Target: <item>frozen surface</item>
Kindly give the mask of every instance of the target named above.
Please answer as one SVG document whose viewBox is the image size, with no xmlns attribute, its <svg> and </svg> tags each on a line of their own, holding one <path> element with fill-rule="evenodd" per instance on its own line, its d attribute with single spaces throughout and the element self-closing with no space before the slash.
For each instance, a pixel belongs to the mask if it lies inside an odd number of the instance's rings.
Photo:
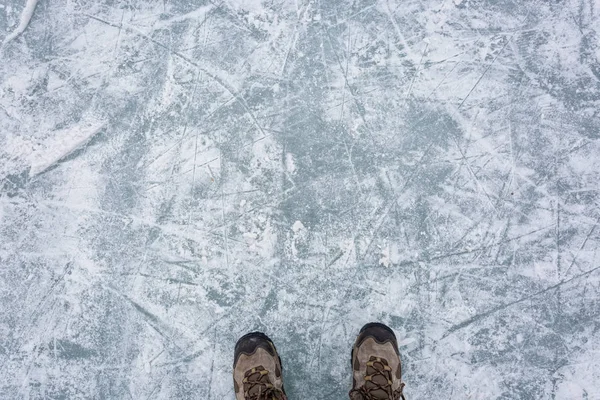
<svg viewBox="0 0 600 400">
<path fill-rule="evenodd" d="M 262 329 L 276 341 L 282 354 L 290 399 L 344 399 L 350 384 L 349 350 L 359 327 L 375 319 L 394 327 L 402 346 L 408 399 L 600 399 L 600 44 L 600 3 L 596 0 L 399 0 L 193 1 L 57 0 L 31 1 L 1 0 L 0 5 L 0 43 L 21 29 L 33 3 L 35 9 L 23 32 L 1 48 L 0 63 L 0 397 L 4 399 L 233 399 L 230 370 L 235 339 L 250 330 Z"/>
</svg>

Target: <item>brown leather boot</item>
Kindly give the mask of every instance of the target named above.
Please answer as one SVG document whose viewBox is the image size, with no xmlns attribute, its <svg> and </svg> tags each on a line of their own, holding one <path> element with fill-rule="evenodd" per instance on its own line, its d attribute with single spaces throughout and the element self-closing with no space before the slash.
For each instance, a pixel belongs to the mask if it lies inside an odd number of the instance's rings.
<svg viewBox="0 0 600 400">
<path fill-rule="evenodd" d="M 258 332 L 254 332 L 246 335 L 239 339 L 235 347 L 233 371 L 234 383 L 234 388 L 236 400 L 287 400 L 283 386 L 281 361 L 273 343 L 265 334 Z"/>
<path fill-rule="evenodd" d="M 369 323 L 362 328 L 357 338 L 352 351 L 353 383 L 353 387 L 349 394 L 351 400 L 405 400 L 403 393 L 404 384 L 401 378 L 401 361 L 396 337 L 390 327 L 380 323 Z"/>
</svg>

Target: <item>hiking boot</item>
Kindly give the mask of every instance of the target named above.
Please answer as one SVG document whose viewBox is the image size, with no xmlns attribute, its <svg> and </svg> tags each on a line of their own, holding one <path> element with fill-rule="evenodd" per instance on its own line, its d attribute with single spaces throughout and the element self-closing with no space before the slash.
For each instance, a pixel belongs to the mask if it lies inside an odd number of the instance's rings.
<svg viewBox="0 0 600 400">
<path fill-rule="evenodd" d="M 401 379 L 401 361 L 396 337 L 391 328 L 383 324 L 377 323 L 369 323 L 362 328 L 352 349 L 353 387 L 349 394 L 351 400 L 405 400 L 403 393 L 404 384 Z"/>
<path fill-rule="evenodd" d="M 246 335 L 239 339 L 235 347 L 233 371 L 234 383 L 234 388 L 236 400 L 287 400 L 283 386 L 281 361 L 273 343 L 265 334 L 258 332 L 254 332 Z"/>
</svg>

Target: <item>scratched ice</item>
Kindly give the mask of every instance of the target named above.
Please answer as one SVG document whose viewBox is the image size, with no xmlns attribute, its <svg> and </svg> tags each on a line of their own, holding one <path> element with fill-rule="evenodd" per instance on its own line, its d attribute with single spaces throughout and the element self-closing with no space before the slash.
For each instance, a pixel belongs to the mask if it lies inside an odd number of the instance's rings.
<svg viewBox="0 0 600 400">
<path fill-rule="evenodd" d="M 349 346 L 361 325 L 374 319 L 389 324 L 399 336 L 408 399 L 600 399 L 600 197 L 600 4 L 593 0 L 529 1 L 507 0 L 225 0 L 220 2 L 115 0 L 1 0 L 0 13 L 0 399 L 233 399 L 231 366 L 234 341 L 248 330 L 262 329 L 275 340 L 283 357 L 287 390 L 291 399 L 343 399 L 350 387 Z"/>
</svg>

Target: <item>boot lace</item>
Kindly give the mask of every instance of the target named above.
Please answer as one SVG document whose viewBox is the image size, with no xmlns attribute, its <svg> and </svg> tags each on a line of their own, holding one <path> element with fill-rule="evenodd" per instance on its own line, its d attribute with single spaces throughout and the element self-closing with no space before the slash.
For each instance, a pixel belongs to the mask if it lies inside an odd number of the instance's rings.
<svg viewBox="0 0 600 400">
<path fill-rule="evenodd" d="M 403 394 L 404 383 L 402 382 L 397 390 L 392 390 L 392 370 L 385 359 L 377 357 L 372 357 L 367 364 L 367 371 L 364 378 L 365 384 L 357 389 L 350 390 L 350 397 L 368 400 L 406 400 Z M 384 392 L 386 397 L 381 397 Z"/>
<path fill-rule="evenodd" d="M 268 375 L 269 371 L 260 366 L 246 372 L 243 380 L 244 390 L 244 396 L 246 400 L 287 400 L 287 398 L 281 390 L 273 386 L 269 379 Z"/>
</svg>

